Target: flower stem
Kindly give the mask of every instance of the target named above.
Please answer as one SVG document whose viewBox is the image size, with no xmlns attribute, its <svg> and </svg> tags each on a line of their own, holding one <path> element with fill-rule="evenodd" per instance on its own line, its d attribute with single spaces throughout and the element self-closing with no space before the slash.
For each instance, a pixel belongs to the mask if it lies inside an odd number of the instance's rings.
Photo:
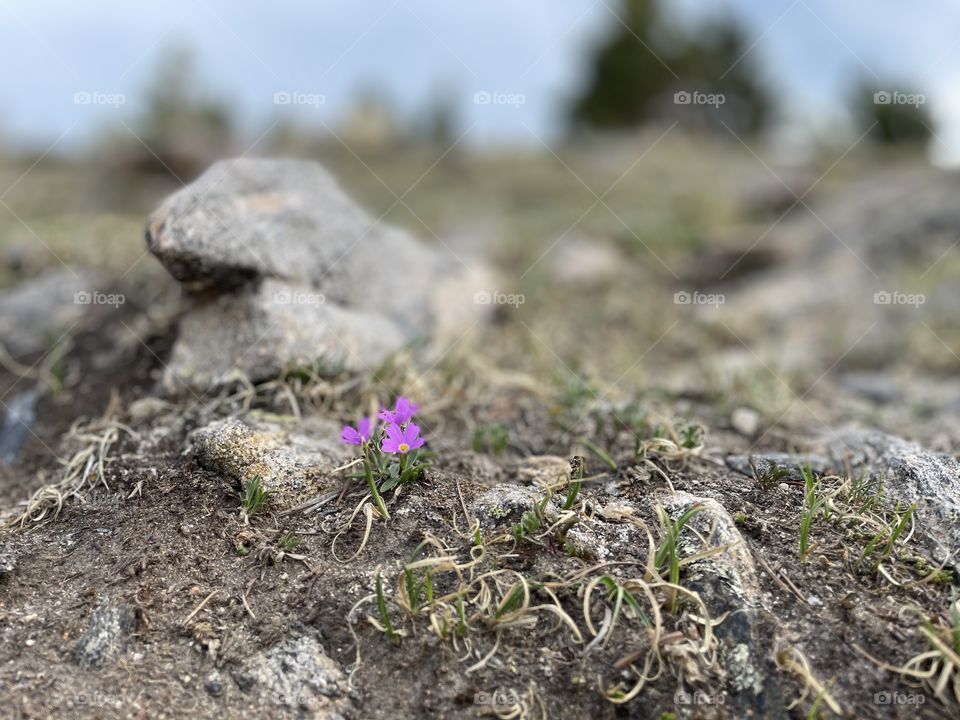
<svg viewBox="0 0 960 720">
<path fill-rule="evenodd" d="M 376 485 L 373 475 L 369 453 L 365 449 L 364 456 L 364 467 L 369 488 L 374 503 L 377 509 L 384 518 L 389 521 L 390 516 L 388 511 Z"/>
</svg>

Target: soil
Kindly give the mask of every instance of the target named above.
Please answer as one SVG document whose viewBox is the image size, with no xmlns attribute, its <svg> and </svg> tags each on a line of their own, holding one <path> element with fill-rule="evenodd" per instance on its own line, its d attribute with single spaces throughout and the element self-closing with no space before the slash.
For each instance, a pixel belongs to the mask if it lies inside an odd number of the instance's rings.
<svg viewBox="0 0 960 720">
<path fill-rule="evenodd" d="M 422 424 L 435 455 L 424 480 L 387 495 L 391 521 L 374 520 L 364 543 L 365 512 L 355 512 L 366 488 L 359 479 L 316 511 L 283 514 L 270 506 L 250 519 L 242 515 L 236 481 L 200 467 L 189 451 L 188 432 L 218 417 L 262 410 L 284 413 L 285 398 L 265 390 L 246 411 L 242 400 L 225 392 L 205 397 L 166 397 L 169 407 L 158 415 L 136 417 L 129 411 L 136 401 L 153 395 L 176 328 L 160 326 L 140 341 L 104 349 L 102 329 L 78 335 L 68 360 L 63 390 L 42 396 L 36 425 L 17 465 L 3 468 L 3 500 L 13 520 L 19 503 L 63 470 L 52 453 L 65 458 L 77 448 L 69 433 L 77 419 L 112 406 L 115 419 L 143 437 L 164 428 L 166 436 L 149 447 L 121 432 L 100 484 L 65 502 L 58 515 L 38 523 L 12 523 L 0 533 L 0 544 L 16 555 L 16 569 L 0 576 L 0 714 L 12 718 L 335 717 L 361 718 L 546 717 L 805 717 L 832 714 L 796 673 L 774 662 L 788 647 L 800 652 L 847 718 L 955 717 L 956 710 L 924 688 L 913 688 L 866 656 L 897 666 L 930 649 L 917 630 L 919 617 L 944 617 L 951 584 L 893 584 L 881 575 L 860 569 L 847 531 L 823 520 L 813 523 L 816 546 L 806 562 L 798 558 L 797 543 L 804 488 L 790 483 L 768 487 L 726 468 L 721 458 L 750 450 L 751 442 L 730 430 L 710 403 L 685 399 L 688 414 L 707 429 L 704 452 L 679 465 L 652 452 L 649 466 L 636 458 L 634 433 L 615 420 L 622 410 L 589 411 L 513 387 L 488 387 L 481 402 L 425 403 Z M 763 681 L 782 695 L 784 707 L 739 706 L 715 657 L 667 661 L 632 701 L 616 705 L 603 694 L 617 683 L 626 691 L 636 682 L 638 666 L 623 659 L 649 649 L 649 634 L 636 615 L 624 613 L 605 642 L 590 648 L 582 595 L 588 579 L 607 574 L 618 582 L 643 577 L 648 542 L 636 526 L 607 520 L 600 511 L 607 506 L 631 507 L 659 541 L 656 501 L 670 488 L 718 501 L 738 523 L 756 565 L 759 586 L 756 648 L 769 671 Z M 490 601 L 504 612 L 471 622 L 469 633 L 441 638 L 423 611 L 413 617 L 400 606 L 404 563 L 444 552 L 463 565 L 476 555 L 476 500 L 490 488 L 513 484 L 541 493 L 530 481 L 531 456 L 562 456 L 585 433 L 611 454 L 618 470 L 587 454 L 587 481 L 577 502 L 588 544 L 573 550 L 554 535 L 517 541 L 509 527 L 518 517 L 482 520 L 482 572 L 489 572 Z M 316 639 L 343 672 L 323 694 L 311 688 L 291 700 L 252 680 L 269 651 L 302 636 Z M 345 383 L 343 391 L 314 394 L 301 410 L 350 419 L 374 397 L 386 401 L 384 388 Z M 94 614 L 103 606 L 125 608 L 133 620 L 91 664 L 81 651 Z M 664 630 L 684 642 L 701 638 L 696 606 L 682 602 L 673 611 L 663 610 Z M 511 441 L 502 454 L 477 453 L 470 434 L 479 421 L 506 426 Z M 510 594 L 521 577 L 530 587 L 529 607 L 561 607 L 583 636 L 579 641 L 555 611 L 530 611 L 511 622 Z M 388 615 L 400 638 L 389 638 L 375 600 L 376 576 L 382 577 Z M 436 596 L 456 590 L 456 573 L 438 568 L 433 576 Z M 900 546 L 898 557 L 924 556 L 912 538 Z M 0 376 L 0 393 L 22 385 L 7 371 Z M 770 437 L 761 450 L 791 451 L 790 444 Z M 594 592 L 593 623 L 602 623 L 602 593 Z M 897 578 L 910 575 L 910 563 L 892 560 Z M 292 530 L 301 543 L 284 551 L 282 538 Z M 329 488 L 340 489 L 343 475 L 330 468 Z"/>
</svg>

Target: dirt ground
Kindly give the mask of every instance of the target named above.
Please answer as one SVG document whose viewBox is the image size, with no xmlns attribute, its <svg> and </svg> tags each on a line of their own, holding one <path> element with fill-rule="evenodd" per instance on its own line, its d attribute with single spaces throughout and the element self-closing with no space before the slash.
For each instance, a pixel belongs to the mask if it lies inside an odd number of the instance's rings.
<svg viewBox="0 0 960 720">
<path fill-rule="evenodd" d="M 204 394 L 160 389 L 182 305 L 168 278 L 147 258 L 122 287 L 129 303 L 78 325 L 62 358 L 40 353 L 0 367 L 0 399 L 38 387 L 37 418 L 15 462 L 0 467 L 0 716 L 14 718 L 337 717 L 518 718 L 951 718 L 960 713 L 960 623 L 955 570 L 930 555 L 927 528 L 904 515 L 905 509 L 855 471 L 739 473 L 726 460 L 732 455 L 806 452 L 827 429 L 860 422 L 948 453 L 960 438 L 953 407 L 955 364 L 921 327 L 900 335 L 892 323 L 883 338 L 901 349 L 889 355 L 840 340 L 846 313 L 822 307 L 807 325 L 820 334 L 797 340 L 778 320 L 700 321 L 668 299 L 688 287 L 736 294 L 756 276 L 787 266 L 802 245 L 753 252 L 724 287 L 701 281 L 704 263 L 730 263 L 774 216 L 731 218 L 730 197 L 711 195 L 712 175 L 686 170 L 704 186 L 671 197 L 691 223 L 654 246 L 681 277 L 666 275 L 636 241 L 658 235 L 659 219 L 630 214 L 640 197 L 677 183 L 650 181 L 621 189 L 609 202 L 640 231 L 632 236 L 608 218 L 590 228 L 617 251 L 600 280 L 567 272 L 580 261 L 543 266 L 501 288 L 526 294 L 524 307 L 499 307 L 491 323 L 437 356 L 412 351 L 361 377 L 320 378 L 302 373 L 256 387 L 239 385 Z M 319 499 L 309 507 L 280 507 L 276 498 L 252 516 L 241 507 L 241 477 L 212 467 L 198 453 L 193 433 L 225 418 L 296 428 L 315 420 L 337 428 L 401 395 L 417 399 L 430 457 L 425 479 L 386 494 L 389 522 L 374 513 L 363 482 L 333 460 L 318 468 Z M 439 228 L 473 192 L 482 216 L 499 213 L 504 226 L 488 231 L 501 239 L 490 253 L 501 268 L 529 266 L 572 217 L 574 181 L 547 187 L 515 179 L 527 195 L 490 187 L 504 169 L 460 159 L 431 182 L 417 208 Z M 842 381 L 849 374 L 870 372 L 886 381 L 907 375 L 918 390 L 891 402 Z M 742 245 L 682 244 L 706 227 L 741 228 Z M 104 247 L 122 247 L 124 267 L 143 250 L 123 246 L 132 221 L 113 217 Z M 578 167 L 590 180 L 621 172 L 595 151 Z M 571 501 L 570 461 L 585 457 L 584 487 Z M 946 345 L 953 345 L 947 315 L 926 319 Z M 30 258 L 4 281 L 10 286 L 38 269 Z M 363 179 L 345 172 L 347 185 L 363 196 Z M 754 428 L 733 419 L 746 407 Z M 557 177 L 540 164 L 526 172 Z M 666 174 L 683 162 L 658 161 Z M 390 203 L 369 193 L 370 206 Z"/>
</svg>

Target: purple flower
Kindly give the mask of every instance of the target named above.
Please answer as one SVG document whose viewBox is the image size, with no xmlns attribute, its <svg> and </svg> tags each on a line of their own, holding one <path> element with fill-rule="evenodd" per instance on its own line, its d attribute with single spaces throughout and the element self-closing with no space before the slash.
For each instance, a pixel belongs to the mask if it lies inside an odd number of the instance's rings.
<svg viewBox="0 0 960 720">
<path fill-rule="evenodd" d="M 425 440 L 419 437 L 420 429 L 415 423 L 410 423 L 405 427 L 395 424 L 391 424 L 386 427 L 386 434 L 381 445 L 382 452 L 405 454 L 412 450 L 424 446 Z"/>
<path fill-rule="evenodd" d="M 341 433 L 341 441 L 348 444 L 355 445 L 361 445 L 371 438 L 373 429 L 371 420 L 368 418 L 361 418 L 357 428 L 349 426 L 344 426 Z"/>
<path fill-rule="evenodd" d="M 407 397 L 399 396 L 396 401 L 394 410 L 383 409 L 378 413 L 378 417 L 386 422 L 402 426 L 412 419 L 413 415 L 418 411 L 419 405 L 411 402 Z"/>
</svg>

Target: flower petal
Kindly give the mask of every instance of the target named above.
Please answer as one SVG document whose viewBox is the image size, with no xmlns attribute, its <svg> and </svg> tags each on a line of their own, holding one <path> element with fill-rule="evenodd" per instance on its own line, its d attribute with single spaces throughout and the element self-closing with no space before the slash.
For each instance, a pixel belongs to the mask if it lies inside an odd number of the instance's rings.
<svg viewBox="0 0 960 720">
<path fill-rule="evenodd" d="M 363 441 L 370 439 L 372 432 L 372 423 L 371 419 L 365 417 L 360 419 L 358 426 L 359 434 Z"/>
<path fill-rule="evenodd" d="M 362 442 L 361 434 L 357 429 L 350 426 L 344 426 L 341 432 L 341 441 L 348 444 L 355 445 L 360 445 Z"/>
</svg>

